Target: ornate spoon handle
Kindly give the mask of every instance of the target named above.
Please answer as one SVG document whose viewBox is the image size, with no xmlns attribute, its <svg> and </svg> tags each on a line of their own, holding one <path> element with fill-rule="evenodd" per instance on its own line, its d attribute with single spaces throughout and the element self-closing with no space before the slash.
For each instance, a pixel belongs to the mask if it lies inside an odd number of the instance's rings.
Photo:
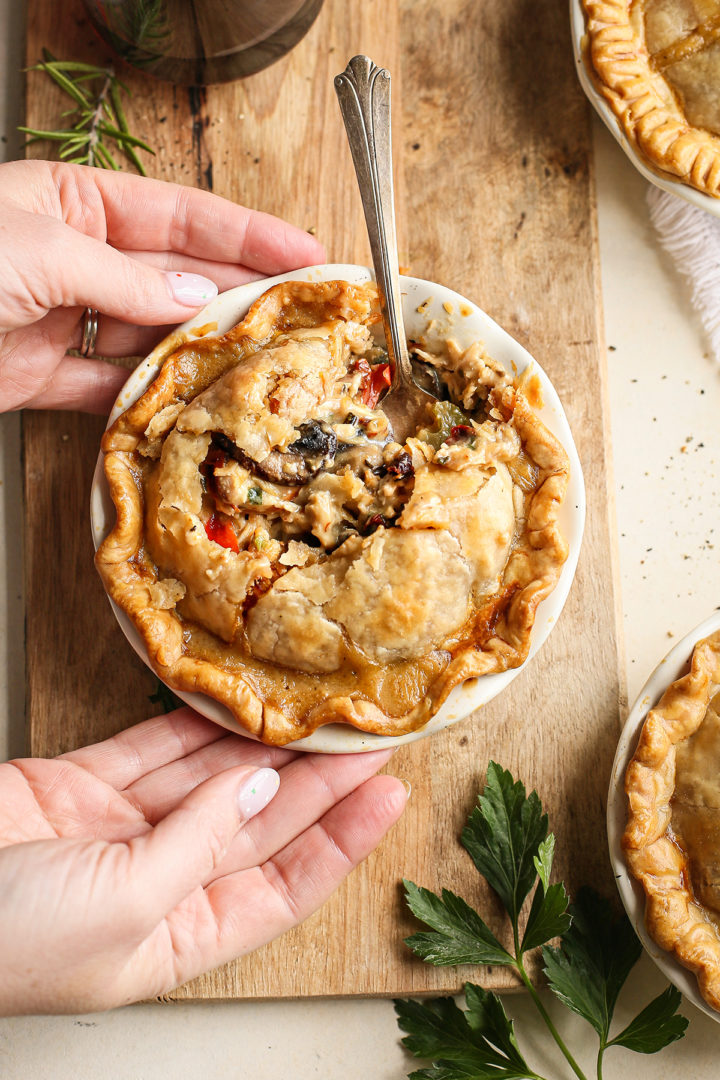
<svg viewBox="0 0 720 1080">
<path fill-rule="evenodd" d="M 335 77 L 334 83 L 352 155 L 362 199 L 377 283 L 380 291 L 383 323 L 389 356 L 393 368 L 393 388 L 414 384 L 403 324 L 395 223 L 392 168 L 390 96 L 390 72 L 380 68 L 367 56 L 359 55 L 351 59 L 344 72 Z"/>
</svg>

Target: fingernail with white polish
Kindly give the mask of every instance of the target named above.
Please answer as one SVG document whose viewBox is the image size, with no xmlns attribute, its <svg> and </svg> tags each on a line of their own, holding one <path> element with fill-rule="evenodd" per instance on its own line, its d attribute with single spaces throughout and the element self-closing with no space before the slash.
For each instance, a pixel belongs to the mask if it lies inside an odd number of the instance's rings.
<svg viewBox="0 0 720 1080">
<path fill-rule="evenodd" d="M 209 279 L 198 274 L 169 271 L 164 273 L 173 298 L 176 302 L 191 307 L 200 307 L 218 295 L 218 287 Z"/>
<path fill-rule="evenodd" d="M 263 768 L 254 773 L 242 783 L 237 794 L 239 812 L 242 819 L 247 820 L 258 814 L 272 799 L 278 791 L 280 780 L 279 774 L 271 768 Z"/>
</svg>

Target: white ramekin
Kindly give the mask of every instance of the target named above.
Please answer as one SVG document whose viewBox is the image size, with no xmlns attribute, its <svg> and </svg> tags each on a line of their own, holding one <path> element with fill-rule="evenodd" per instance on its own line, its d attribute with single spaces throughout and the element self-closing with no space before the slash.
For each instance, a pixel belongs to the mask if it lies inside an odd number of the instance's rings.
<svg viewBox="0 0 720 1080">
<path fill-rule="evenodd" d="M 463 348 L 481 339 L 492 357 L 502 362 L 513 375 L 521 374 L 530 364 L 540 380 L 544 405 L 537 412 L 547 427 L 561 441 L 570 459 L 570 485 L 559 520 L 570 551 L 555 590 L 538 607 L 527 664 L 543 644 L 561 613 L 570 588 L 579 556 L 585 516 L 585 494 L 581 466 L 565 414 L 557 394 L 546 374 L 529 353 L 475 304 L 442 285 L 403 276 L 403 312 L 408 336 L 440 341 L 452 335 Z M 156 376 L 164 358 L 182 342 L 198 336 L 193 329 L 202 329 L 202 337 L 222 335 L 243 318 L 252 303 L 274 284 L 286 280 L 343 280 L 358 283 L 373 279 L 368 268 L 353 265 L 325 264 L 246 284 L 217 296 L 206 308 L 167 337 L 132 373 L 118 397 L 109 419 L 110 424 L 144 392 Z M 396 738 L 368 734 L 344 724 L 328 725 L 291 745 L 297 749 L 329 753 L 361 752 L 417 740 L 458 721 L 502 692 L 526 665 L 519 668 L 485 676 L 455 688 L 441 708 L 422 729 Z M 91 528 L 96 549 L 113 526 L 115 514 L 99 455 L 91 492 Z M 179 697 L 203 715 L 233 731 L 241 730 L 227 708 L 214 700 L 198 693 L 178 693 Z M 120 626 L 138 655 L 148 664 L 144 643 L 128 616 L 113 604 Z M 218 327 L 206 334 L 209 323 Z"/>
<path fill-rule="evenodd" d="M 628 805 L 624 784 L 627 767 L 635 751 L 642 728 L 648 713 L 657 703 L 668 686 L 688 672 L 694 647 L 700 641 L 720 629 L 720 612 L 715 612 L 674 646 L 653 672 L 642 689 L 631 710 L 620 737 L 612 769 L 607 808 L 607 825 L 610 857 L 619 893 L 629 918 L 646 951 L 661 971 L 682 993 L 688 1000 L 716 1021 L 720 1021 L 720 1016 L 704 999 L 700 993 L 695 975 L 687 969 L 670 953 L 660 947 L 649 935 L 645 925 L 645 894 L 642 886 L 628 870 L 621 844 L 627 818 Z"/>
</svg>

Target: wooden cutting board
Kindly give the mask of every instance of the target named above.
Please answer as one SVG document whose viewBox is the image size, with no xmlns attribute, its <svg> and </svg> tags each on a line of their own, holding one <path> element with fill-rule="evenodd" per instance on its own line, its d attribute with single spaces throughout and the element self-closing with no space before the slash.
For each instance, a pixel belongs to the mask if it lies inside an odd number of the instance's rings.
<svg viewBox="0 0 720 1080">
<path fill-rule="evenodd" d="M 572 891 L 585 882 L 613 891 L 605 843 L 604 800 L 623 699 L 606 417 L 605 370 L 589 112 L 574 75 L 565 5 L 521 0 L 444 0 L 327 0 L 314 28 L 288 58 L 242 82 L 190 92 L 130 71 L 123 75 L 133 91 L 129 125 L 159 151 L 148 168 L 158 177 L 203 187 L 313 229 L 326 245 L 330 261 L 369 262 L 361 209 L 331 80 L 353 54 L 365 51 L 393 73 L 401 259 L 418 276 L 445 283 L 480 304 L 540 360 L 561 394 L 575 435 L 588 487 L 588 519 L 582 558 L 564 614 L 541 653 L 501 697 L 464 722 L 398 752 L 390 768 L 413 783 L 413 793 L 402 822 L 326 906 L 298 929 L 253 955 L 180 988 L 174 998 L 278 997 L 456 991 L 470 972 L 427 966 L 412 958 L 401 942 L 413 925 L 404 912 L 399 881 L 404 876 L 432 889 L 449 886 L 482 909 L 494 930 L 503 934 L 498 906 L 456 839 L 492 757 L 540 792 L 557 838 L 556 869 Z M 103 423 L 83 416 L 26 414 L 24 424 L 26 501 L 27 699 L 31 753 L 48 756 L 107 736 L 152 714 L 153 678 L 133 654 L 114 621 L 92 564 L 87 498 Z M 48 0 L 28 0 L 27 61 L 33 63 L 46 45 L 57 58 L 103 61 L 107 54 L 88 26 L 77 0 Z M 30 73 L 27 85 L 27 124 L 43 129 L 56 123 L 64 103 L 46 78 Z M 490 988 L 510 987 L 513 979 L 503 970 L 487 970 L 481 980 Z"/>
</svg>

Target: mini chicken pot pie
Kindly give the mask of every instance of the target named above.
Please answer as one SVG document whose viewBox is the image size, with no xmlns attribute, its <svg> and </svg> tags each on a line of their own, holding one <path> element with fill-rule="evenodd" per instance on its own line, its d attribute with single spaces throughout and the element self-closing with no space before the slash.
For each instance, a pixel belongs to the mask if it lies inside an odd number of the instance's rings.
<svg viewBox="0 0 720 1080">
<path fill-rule="evenodd" d="M 656 169 L 669 173 L 710 196 L 720 196 L 720 0 L 581 0 L 586 14 L 590 62 L 600 90 L 616 114 L 627 137 Z"/>
<path fill-rule="evenodd" d="M 695 645 L 689 673 L 671 685 L 647 717 L 636 750 L 626 772 L 625 786 L 629 801 L 629 816 L 622 844 L 630 871 L 642 884 L 646 897 L 646 924 L 651 938 L 697 975 L 700 991 L 711 1007 L 720 1011 L 720 631 Z"/>
<path fill-rule="evenodd" d="M 379 318 L 374 284 L 283 282 L 265 293 L 236 327 L 222 337 L 183 344 L 167 359 L 151 387 L 111 425 L 103 438 L 105 472 L 118 519 L 95 557 L 108 593 L 137 626 L 159 677 L 178 690 L 204 693 L 226 705 L 245 729 L 269 744 L 285 744 L 331 722 L 346 722 L 363 731 L 394 736 L 422 728 L 455 686 L 466 679 L 519 666 L 527 656 L 537 604 L 554 588 L 568 552 L 557 521 L 569 474 L 566 452 L 536 416 L 525 392 L 478 343 L 462 350 L 451 340 L 433 353 L 414 345 L 415 374 L 438 398 L 423 427 L 402 445 L 395 442 L 380 400 L 390 381 L 389 366 L 371 331 Z"/>
</svg>

